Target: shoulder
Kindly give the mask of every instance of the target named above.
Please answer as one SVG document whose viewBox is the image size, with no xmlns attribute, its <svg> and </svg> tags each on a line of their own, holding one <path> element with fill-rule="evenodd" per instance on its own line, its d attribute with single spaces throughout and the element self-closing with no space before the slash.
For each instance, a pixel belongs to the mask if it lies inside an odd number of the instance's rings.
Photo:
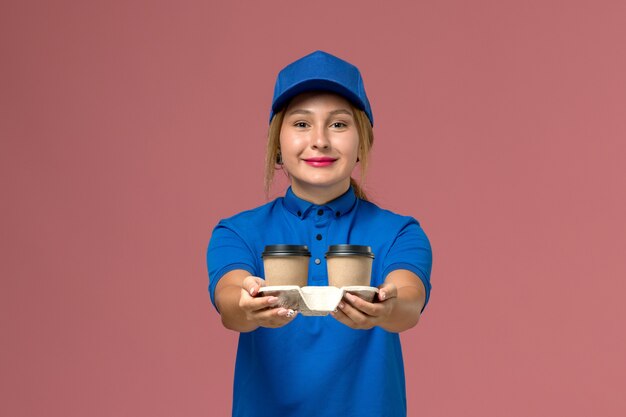
<svg viewBox="0 0 626 417">
<path fill-rule="evenodd" d="M 208 249 L 209 253 L 216 253 L 223 249 L 230 253 L 236 248 L 241 249 L 245 249 L 252 253 L 255 251 L 255 242 L 262 242 L 262 237 L 268 225 L 272 223 L 271 219 L 278 217 L 276 206 L 281 206 L 280 198 L 254 208 L 243 211 L 226 218 L 221 219 L 213 229 L 211 235 Z M 216 258 L 213 263 L 217 263 Z"/>
<path fill-rule="evenodd" d="M 364 200 L 358 200 L 358 207 L 357 216 L 366 218 L 370 221 L 374 221 L 378 224 L 385 224 L 387 227 L 396 226 L 401 228 L 410 224 L 420 225 L 417 219 L 411 216 L 396 213 L 390 210 L 384 209 L 372 202 Z"/>
<path fill-rule="evenodd" d="M 238 228 L 239 227 L 247 227 L 251 225 L 266 222 L 276 215 L 276 211 L 277 207 L 282 205 L 282 197 L 281 197 L 260 206 L 240 212 L 229 217 L 221 219 L 218 224 L 218 226 L 226 226 Z"/>
</svg>

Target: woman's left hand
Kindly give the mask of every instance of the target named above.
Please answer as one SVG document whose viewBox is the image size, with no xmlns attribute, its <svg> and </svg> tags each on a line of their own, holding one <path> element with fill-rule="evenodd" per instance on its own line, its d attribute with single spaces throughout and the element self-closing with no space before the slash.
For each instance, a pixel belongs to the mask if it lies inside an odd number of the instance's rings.
<svg viewBox="0 0 626 417">
<path fill-rule="evenodd" d="M 368 302 L 351 293 L 346 293 L 340 303 L 336 312 L 331 313 L 332 316 L 342 323 L 354 329 L 368 329 L 385 323 L 393 311 L 394 306 L 397 301 L 397 286 L 393 283 L 387 282 L 379 287 L 379 291 L 377 295 L 378 302 Z"/>
</svg>

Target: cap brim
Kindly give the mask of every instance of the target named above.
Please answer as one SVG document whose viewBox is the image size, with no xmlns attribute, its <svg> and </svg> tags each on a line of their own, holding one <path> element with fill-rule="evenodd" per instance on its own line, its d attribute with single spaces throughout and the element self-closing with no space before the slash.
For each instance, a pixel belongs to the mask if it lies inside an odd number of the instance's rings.
<svg viewBox="0 0 626 417">
<path fill-rule="evenodd" d="M 314 79 L 312 80 L 308 80 L 295 84 L 287 89 L 278 97 L 274 101 L 272 108 L 273 115 L 288 105 L 291 100 L 298 95 L 306 92 L 317 91 L 326 91 L 338 94 L 345 98 L 358 108 L 365 111 L 365 104 L 354 94 L 349 90 L 333 80 L 323 79 Z"/>
</svg>

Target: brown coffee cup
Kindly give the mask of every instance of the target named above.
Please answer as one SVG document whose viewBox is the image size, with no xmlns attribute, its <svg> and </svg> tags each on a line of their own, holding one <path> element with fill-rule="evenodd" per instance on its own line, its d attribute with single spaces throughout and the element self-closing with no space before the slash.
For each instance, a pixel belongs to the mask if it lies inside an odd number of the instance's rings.
<svg viewBox="0 0 626 417">
<path fill-rule="evenodd" d="M 331 245 L 326 253 L 327 267 L 329 285 L 337 287 L 358 286 L 369 286 L 371 279 L 371 273 L 374 256 L 369 246 L 343 244 L 339 245 Z"/>
<path fill-rule="evenodd" d="M 307 285 L 309 260 L 311 255 L 307 246 L 301 245 L 267 245 L 262 255 L 265 274 L 266 286 L 277 286 L 294 285 L 302 287 Z"/>
</svg>

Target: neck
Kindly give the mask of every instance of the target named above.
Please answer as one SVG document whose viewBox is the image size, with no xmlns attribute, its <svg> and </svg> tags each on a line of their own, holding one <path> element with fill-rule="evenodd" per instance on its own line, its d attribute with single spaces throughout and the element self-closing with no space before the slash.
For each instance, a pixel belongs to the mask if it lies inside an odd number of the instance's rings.
<svg viewBox="0 0 626 417">
<path fill-rule="evenodd" d="M 299 198 L 317 205 L 323 205 L 337 198 L 347 192 L 350 186 L 349 178 L 348 181 L 337 184 L 331 187 L 323 186 L 325 187 L 317 187 L 309 185 L 305 186 L 293 181 L 291 185 L 293 193 Z"/>
</svg>

